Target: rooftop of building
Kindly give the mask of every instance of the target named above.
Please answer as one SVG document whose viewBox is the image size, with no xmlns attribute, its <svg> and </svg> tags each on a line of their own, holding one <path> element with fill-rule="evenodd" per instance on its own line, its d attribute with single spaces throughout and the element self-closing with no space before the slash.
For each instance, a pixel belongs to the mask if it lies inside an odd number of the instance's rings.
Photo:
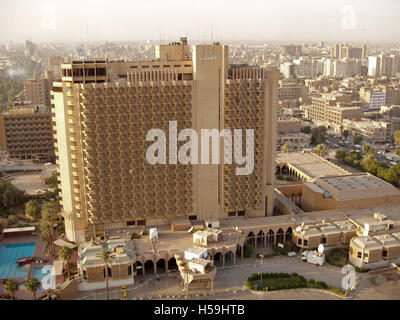
<svg viewBox="0 0 400 320">
<path fill-rule="evenodd" d="M 194 246 L 193 241 L 193 234 L 186 231 L 172 231 L 169 225 L 157 226 L 158 234 L 158 240 L 151 242 L 148 236 L 143 236 L 138 239 L 133 240 L 137 256 L 144 255 L 152 255 L 156 252 L 170 252 L 180 254 L 187 250 L 189 248 Z M 222 233 L 222 238 L 219 242 L 207 244 L 209 248 L 216 248 L 234 246 L 241 237 L 240 233 L 232 228 L 225 229 L 217 230 L 217 233 Z"/>
<path fill-rule="evenodd" d="M 324 235 L 335 234 L 339 234 L 342 232 L 355 231 L 356 229 L 353 224 L 346 220 L 339 221 L 335 221 L 329 222 L 322 221 L 321 223 L 313 224 L 303 224 L 295 228 L 295 232 L 302 235 L 307 237 L 318 236 L 324 234 Z"/>
<path fill-rule="evenodd" d="M 88 266 L 92 267 L 97 266 L 104 265 L 104 262 L 100 256 L 102 249 L 108 249 L 112 252 L 111 259 L 111 265 L 116 264 L 120 264 L 127 263 L 134 260 L 136 257 L 135 252 L 135 248 L 133 242 L 134 241 L 122 239 L 112 239 L 105 242 L 97 243 L 93 241 L 87 242 L 83 244 L 79 247 L 79 259 L 78 263 L 82 266 Z"/>
<path fill-rule="evenodd" d="M 338 176 L 321 176 L 313 180 L 316 185 L 323 190 L 330 193 L 331 197 L 337 200 L 348 200 L 395 195 L 400 195 L 400 191 L 392 185 L 380 179 L 373 175 L 366 173 L 361 173 L 357 174 L 350 174 Z"/>
<path fill-rule="evenodd" d="M 363 118 L 361 119 L 353 120 L 345 119 L 343 120 L 345 124 L 351 124 L 358 127 L 373 128 L 373 129 L 377 128 L 381 128 L 383 126 L 387 125 L 387 122 L 381 121 L 376 121 L 369 119 Z"/>
<path fill-rule="evenodd" d="M 386 248 L 395 247 L 400 247 L 400 233 L 391 233 L 393 234 L 376 235 L 378 236 L 368 237 L 356 237 L 351 240 L 352 243 L 356 246 L 361 249 L 372 250 L 378 250 L 384 247 Z"/>
<path fill-rule="evenodd" d="M 26 115 L 41 114 L 48 113 L 48 109 L 46 106 L 42 105 L 33 104 L 29 104 L 23 103 L 25 104 L 15 105 L 14 104 L 13 108 L 7 110 L 1 113 L 2 115 L 13 116 L 22 115 Z"/>
<path fill-rule="evenodd" d="M 197 258 L 195 258 L 191 260 L 190 259 L 189 264 L 195 264 L 203 266 L 208 266 L 206 265 L 210 264 L 210 260 Z"/>
<path fill-rule="evenodd" d="M 280 152 L 282 153 L 277 153 L 276 162 L 282 164 L 290 164 L 290 166 L 295 168 L 307 175 L 311 179 L 318 177 L 324 176 L 341 175 L 345 175 L 349 174 L 349 172 L 322 158 L 313 153 L 307 152 L 294 152 L 286 153 Z"/>
</svg>

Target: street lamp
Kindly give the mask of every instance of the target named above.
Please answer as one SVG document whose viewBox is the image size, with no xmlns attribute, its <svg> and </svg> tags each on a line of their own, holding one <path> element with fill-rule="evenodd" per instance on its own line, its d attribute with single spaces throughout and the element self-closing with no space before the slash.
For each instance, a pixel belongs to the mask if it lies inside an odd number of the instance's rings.
<svg viewBox="0 0 400 320">
<path fill-rule="evenodd" d="M 263 264 L 263 260 L 264 256 L 263 254 L 260 254 L 261 260 L 261 266 Z"/>
</svg>

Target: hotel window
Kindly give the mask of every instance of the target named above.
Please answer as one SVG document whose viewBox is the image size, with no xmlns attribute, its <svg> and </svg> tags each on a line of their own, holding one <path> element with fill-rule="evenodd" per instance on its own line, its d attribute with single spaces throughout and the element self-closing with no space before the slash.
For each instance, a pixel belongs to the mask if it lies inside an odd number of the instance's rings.
<svg viewBox="0 0 400 320">
<path fill-rule="evenodd" d="M 197 215 L 190 215 L 189 218 L 189 220 L 197 220 Z"/>
<path fill-rule="evenodd" d="M 145 225 L 145 220 L 138 220 L 137 223 L 137 225 Z"/>
<path fill-rule="evenodd" d="M 326 240 L 327 242 L 326 237 L 323 237 L 322 239 L 322 243 L 325 244 L 326 244 Z"/>
<path fill-rule="evenodd" d="M 238 211 L 238 216 L 245 216 L 245 211 Z"/>
<path fill-rule="evenodd" d="M 236 216 L 236 212 L 228 212 L 228 217 L 231 217 Z"/>
<path fill-rule="evenodd" d="M 303 244 L 305 245 L 303 246 L 307 246 L 308 244 L 308 240 L 304 240 Z"/>
<path fill-rule="evenodd" d="M 384 249 L 382 252 L 383 257 L 387 257 L 387 250 Z"/>
<path fill-rule="evenodd" d="M 357 258 L 361 259 L 362 253 L 360 252 L 357 253 Z"/>
<path fill-rule="evenodd" d="M 298 239 L 298 245 L 301 245 L 302 243 L 302 239 Z"/>
</svg>

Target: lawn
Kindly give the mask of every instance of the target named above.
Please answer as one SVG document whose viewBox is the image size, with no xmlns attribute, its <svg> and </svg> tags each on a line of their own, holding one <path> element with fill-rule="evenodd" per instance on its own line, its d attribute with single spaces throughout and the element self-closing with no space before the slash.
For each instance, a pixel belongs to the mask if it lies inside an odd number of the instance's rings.
<svg viewBox="0 0 400 320">
<path fill-rule="evenodd" d="M 248 278 L 247 286 L 251 289 L 261 291 L 266 291 L 268 287 L 268 291 L 288 289 L 297 288 L 304 288 L 309 286 L 306 279 L 304 277 L 294 273 L 293 274 L 283 273 L 262 273 L 262 283 L 260 274 L 254 274 Z"/>
<path fill-rule="evenodd" d="M 338 267 L 342 267 L 348 264 L 348 248 L 334 248 L 327 251 L 326 256 L 326 261 L 330 264 Z"/>
<path fill-rule="evenodd" d="M 303 276 L 296 273 L 262 273 L 262 281 L 261 278 L 261 274 L 256 273 L 248 278 L 247 285 L 250 289 L 260 291 L 269 291 L 289 289 L 300 288 L 311 288 L 329 290 L 337 294 L 344 295 L 344 291 L 342 289 L 330 286 L 329 286 L 323 281 L 316 281 L 313 279 L 306 280 Z"/>
</svg>

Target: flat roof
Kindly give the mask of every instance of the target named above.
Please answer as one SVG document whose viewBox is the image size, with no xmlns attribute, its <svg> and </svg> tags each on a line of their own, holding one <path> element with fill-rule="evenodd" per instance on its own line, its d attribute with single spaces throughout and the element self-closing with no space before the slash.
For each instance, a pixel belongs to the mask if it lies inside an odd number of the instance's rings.
<svg viewBox="0 0 400 320">
<path fill-rule="evenodd" d="M 349 174 L 349 172 L 322 158 L 313 153 L 309 152 L 288 152 L 290 153 L 278 152 L 276 158 L 276 162 L 280 164 L 288 164 L 291 166 L 307 175 L 311 179 L 322 176 L 345 175 Z"/>
<path fill-rule="evenodd" d="M 367 173 L 361 173 L 357 174 L 351 174 L 339 176 L 331 176 L 319 177 L 313 180 L 314 183 L 324 190 L 332 193 L 333 198 L 337 200 L 346 200 L 367 198 L 374 197 L 379 197 L 393 195 L 400 195 L 400 191 L 392 185 L 382 180 L 377 177 Z"/>
<path fill-rule="evenodd" d="M 198 246 L 194 246 L 187 248 L 185 251 L 185 252 L 189 252 L 197 255 L 200 255 L 206 251 L 207 251 L 207 248 L 203 248 Z"/>
<path fill-rule="evenodd" d="M 22 232 L 33 231 L 31 232 L 35 231 L 35 227 L 33 225 L 32 227 L 28 227 L 14 228 L 5 228 L 3 231 L 4 235 L 6 233 L 8 233 Z"/>
<path fill-rule="evenodd" d="M 190 259 L 189 264 L 196 264 L 200 265 L 205 266 L 210 263 L 210 261 L 205 259 L 197 258 L 195 258 L 191 260 Z"/>
</svg>

